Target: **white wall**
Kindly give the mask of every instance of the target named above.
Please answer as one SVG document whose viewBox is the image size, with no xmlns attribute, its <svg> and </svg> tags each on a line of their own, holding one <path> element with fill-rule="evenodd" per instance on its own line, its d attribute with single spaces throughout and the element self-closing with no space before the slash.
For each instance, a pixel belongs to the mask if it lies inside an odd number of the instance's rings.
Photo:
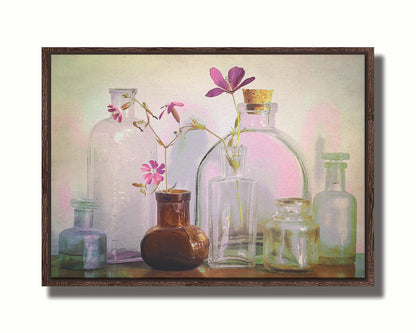
<svg viewBox="0 0 416 333">
<path fill-rule="evenodd" d="M 378 1 L 335 3 L 331 1 L 279 2 L 271 1 L 251 3 L 215 1 L 200 3 L 197 9 L 194 1 L 182 8 L 184 1 L 129 3 L 75 1 L 65 4 L 51 1 L 29 2 L 7 2 L 3 4 L 0 25 L 2 32 L 1 86 L 3 107 L 2 128 L 2 239 L 0 249 L 2 254 L 1 277 L 2 331 L 84 332 L 173 331 L 179 323 L 187 331 L 259 332 L 272 331 L 318 332 L 409 331 L 414 326 L 413 315 L 415 292 L 412 279 L 416 272 L 413 262 L 415 226 L 412 210 L 414 203 L 414 155 L 413 138 L 415 118 L 414 106 L 414 38 L 415 24 L 411 1 L 397 1 L 392 4 Z M 104 288 L 41 288 L 41 134 L 41 46 L 374 46 L 377 58 L 376 113 L 377 150 L 376 155 L 376 288 L 302 288 L 230 289 Z"/>
</svg>

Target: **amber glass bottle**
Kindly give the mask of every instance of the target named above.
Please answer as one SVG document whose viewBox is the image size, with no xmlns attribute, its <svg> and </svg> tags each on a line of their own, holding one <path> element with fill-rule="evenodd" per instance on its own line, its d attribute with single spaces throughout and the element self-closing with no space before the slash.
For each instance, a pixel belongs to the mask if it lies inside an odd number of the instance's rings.
<svg viewBox="0 0 416 333">
<path fill-rule="evenodd" d="M 156 269 L 167 270 L 187 270 L 192 269 L 198 266 L 207 258 L 209 250 L 209 242 L 208 238 L 200 228 L 190 224 L 189 206 L 191 195 L 190 191 L 178 190 L 173 190 L 169 193 L 159 192 L 156 193 L 157 209 L 157 225 L 148 230 L 141 242 L 141 251 L 144 261 L 150 266 Z"/>
</svg>

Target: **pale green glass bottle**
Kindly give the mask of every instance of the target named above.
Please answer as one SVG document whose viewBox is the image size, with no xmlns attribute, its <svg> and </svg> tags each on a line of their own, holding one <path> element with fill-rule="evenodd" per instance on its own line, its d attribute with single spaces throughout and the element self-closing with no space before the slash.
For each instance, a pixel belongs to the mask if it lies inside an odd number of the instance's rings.
<svg viewBox="0 0 416 333">
<path fill-rule="evenodd" d="M 357 213 L 357 205 L 355 197 L 351 194 L 345 191 L 345 170 L 347 166 L 346 160 L 350 157 L 348 153 L 323 153 L 322 157 L 325 161 L 326 174 L 326 187 L 324 191 L 317 194 L 314 199 L 313 206 L 313 215 L 314 219 L 320 226 L 320 255 L 319 264 L 341 264 L 354 263 L 356 254 L 356 235 Z"/>
</svg>

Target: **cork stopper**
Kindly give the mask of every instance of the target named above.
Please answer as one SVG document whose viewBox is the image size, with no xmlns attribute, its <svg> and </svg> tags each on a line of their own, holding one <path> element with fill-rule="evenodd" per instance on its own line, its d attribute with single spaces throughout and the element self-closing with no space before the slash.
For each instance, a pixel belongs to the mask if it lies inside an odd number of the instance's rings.
<svg viewBox="0 0 416 333">
<path fill-rule="evenodd" d="M 260 111 L 264 111 L 270 108 L 268 106 L 271 102 L 273 91 L 274 90 L 260 89 L 243 89 L 244 101 L 247 105 L 246 106 L 247 110 Z"/>
<path fill-rule="evenodd" d="M 273 92 L 273 90 L 260 89 L 243 89 L 244 101 L 245 103 L 250 104 L 258 104 L 271 103 L 272 96 Z"/>
</svg>

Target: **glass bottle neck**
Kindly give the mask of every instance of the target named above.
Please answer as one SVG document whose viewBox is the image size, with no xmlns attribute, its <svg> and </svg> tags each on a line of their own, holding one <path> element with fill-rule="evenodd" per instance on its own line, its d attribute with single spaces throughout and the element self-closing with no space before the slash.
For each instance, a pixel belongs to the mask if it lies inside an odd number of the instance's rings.
<svg viewBox="0 0 416 333">
<path fill-rule="evenodd" d="M 331 163 L 327 162 L 326 164 L 325 162 L 326 174 L 326 190 L 329 191 L 345 191 L 345 169 L 347 166 L 347 164 L 342 162 L 340 163 Z"/>
<path fill-rule="evenodd" d="M 221 159 L 222 173 L 222 177 L 226 178 L 231 177 L 235 177 L 239 178 L 244 177 L 245 171 L 245 160 L 247 148 L 242 146 L 238 147 L 229 147 L 228 146 L 226 150 L 225 147 L 221 147 Z"/>
<path fill-rule="evenodd" d="M 277 105 L 276 103 L 268 104 L 252 104 L 242 103 L 239 104 L 240 118 L 240 128 L 255 129 L 268 129 L 276 127 L 276 119 Z"/>
<path fill-rule="evenodd" d="M 134 105 L 131 106 L 125 110 L 122 110 L 121 107 L 124 104 L 131 101 L 130 98 L 126 98 L 122 96 L 127 93 L 128 94 L 133 97 L 134 97 L 136 92 L 135 89 L 116 89 L 114 90 L 110 90 L 111 96 L 111 104 L 117 107 L 125 118 L 134 118 L 136 117 L 136 113 Z"/>
<path fill-rule="evenodd" d="M 84 230 L 92 228 L 93 224 L 93 210 L 91 209 L 84 209 L 80 210 L 76 209 L 74 211 L 74 228 Z"/>
<path fill-rule="evenodd" d="M 157 210 L 157 226 L 162 227 L 175 228 L 190 225 L 190 192 L 186 191 L 178 190 L 173 190 L 172 193 L 156 192 Z"/>
</svg>

